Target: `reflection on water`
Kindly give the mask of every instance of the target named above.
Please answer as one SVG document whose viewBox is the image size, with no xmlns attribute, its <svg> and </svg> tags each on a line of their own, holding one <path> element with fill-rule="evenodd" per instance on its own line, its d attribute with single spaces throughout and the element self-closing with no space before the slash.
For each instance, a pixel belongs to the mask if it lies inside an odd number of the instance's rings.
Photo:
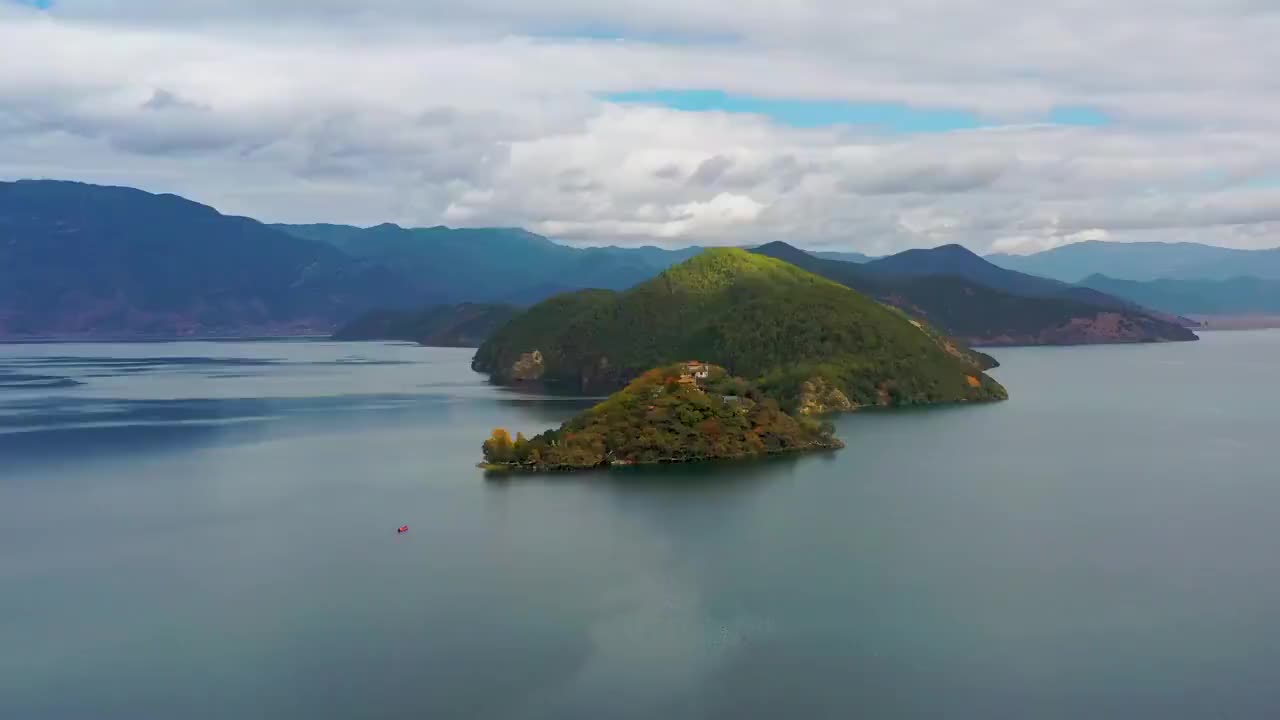
<svg viewBox="0 0 1280 720">
<path fill-rule="evenodd" d="M 720 493 L 748 488 L 753 483 L 792 475 L 802 456 L 797 453 L 750 460 L 725 460 L 693 464 L 661 464 L 600 469 L 586 471 L 530 474 L 521 472 L 490 470 L 484 472 L 485 479 L 495 488 L 500 489 L 514 483 L 609 483 L 612 489 L 620 491 L 635 490 L 641 491 L 656 490 L 680 493 Z M 835 462 L 834 453 L 817 453 L 807 457 L 812 458 L 826 457 L 830 462 Z"/>
</svg>

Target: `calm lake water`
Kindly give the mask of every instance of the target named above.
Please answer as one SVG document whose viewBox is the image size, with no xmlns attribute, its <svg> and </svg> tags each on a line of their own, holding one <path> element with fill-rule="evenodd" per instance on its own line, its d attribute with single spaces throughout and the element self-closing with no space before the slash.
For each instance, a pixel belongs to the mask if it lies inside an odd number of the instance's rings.
<svg viewBox="0 0 1280 720">
<path fill-rule="evenodd" d="M 1280 331 L 1209 334 L 1197 345 L 997 350 L 1012 401 L 991 406 L 853 415 L 836 421 L 847 448 L 837 454 L 767 462 L 493 482 L 475 468 L 481 442 L 495 425 L 532 433 L 569 417 L 585 400 L 536 397 L 491 387 L 468 369 L 470 351 L 396 345 L 305 342 L 0 345 L 0 718 L 849 718 L 1272 718 L 1280 711 L 1280 474 L 1277 470 Z"/>
</svg>

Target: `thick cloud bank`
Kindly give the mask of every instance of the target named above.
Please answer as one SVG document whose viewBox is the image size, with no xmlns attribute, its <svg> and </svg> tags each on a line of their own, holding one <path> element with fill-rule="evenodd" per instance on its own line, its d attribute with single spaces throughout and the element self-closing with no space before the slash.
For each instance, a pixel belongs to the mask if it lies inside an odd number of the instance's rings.
<svg viewBox="0 0 1280 720">
<path fill-rule="evenodd" d="M 465 3 L 372 0 L 357 4 L 327 0 L 57 0 L 48 6 L 0 0 L 0 176 L 79 179 L 181 193 L 229 212 L 278 221 L 522 226 L 576 243 L 739 244 L 772 240 L 877 253 L 958 241 L 978 250 L 1028 251 L 1085 239 L 1197 241 L 1242 248 L 1280 245 L 1280 86 L 1268 77 L 1280 59 L 1280 15 L 1265 3 L 1242 0 L 1146 0 L 1078 3 L 906 0 L 881 11 L 835 0 L 784 3 L 735 0 L 621 0 L 617 2 L 481 0 Z M 729 100 L 694 108 L 668 99 L 704 89 Z M 891 110 L 912 122 L 876 119 Z"/>
</svg>

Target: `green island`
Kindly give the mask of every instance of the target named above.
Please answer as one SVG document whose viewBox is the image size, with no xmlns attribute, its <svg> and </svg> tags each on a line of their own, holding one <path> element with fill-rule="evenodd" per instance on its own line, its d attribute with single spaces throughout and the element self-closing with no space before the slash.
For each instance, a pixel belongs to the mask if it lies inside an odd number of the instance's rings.
<svg viewBox="0 0 1280 720">
<path fill-rule="evenodd" d="M 830 423 L 786 412 L 754 383 L 731 375 L 722 367 L 692 360 L 649 370 L 607 399 L 567 421 L 561 427 L 527 439 L 520 433 L 513 439 L 505 429 L 496 429 L 482 445 L 484 460 L 479 466 L 488 470 L 544 472 L 565 471 L 605 467 L 757 457 L 787 453 L 843 448 Z"/>
<path fill-rule="evenodd" d="M 554 297 L 511 319 L 479 347 L 471 366 L 501 384 L 535 383 L 565 387 L 575 392 L 606 393 L 621 388 L 645 371 L 695 357 L 725 368 L 730 374 L 748 378 L 789 413 L 809 415 L 879 406 L 908 406 L 1004 400 L 1007 391 L 983 371 L 995 365 L 990 357 L 969 349 L 925 324 L 854 290 L 783 261 L 737 249 L 709 249 L 624 292 L 585 290 Z"/>
</svg>

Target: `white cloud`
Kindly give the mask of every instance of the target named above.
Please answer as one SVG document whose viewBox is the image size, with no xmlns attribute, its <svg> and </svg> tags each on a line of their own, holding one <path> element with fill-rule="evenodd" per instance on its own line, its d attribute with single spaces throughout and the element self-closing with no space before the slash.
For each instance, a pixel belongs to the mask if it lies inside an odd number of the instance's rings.
<svg viewBox="0 0 1280 720">
<path fill-rule="evenodd" d="M 736 244 L 774 239 L 879 253 L 944 242 L 1022 252 L 1091 238 L 1191 240 L 1246 247 L 1280 245 L 1280 138 L 1280 90 L 1268 76 L 1280 56 L 1280 14 L 1258 3 L 1197 0 L 1062 3 L 904 0 L 878 10 L 830 0 L 781 3 L 733 0 L 589 2 L 582 0 L 452 2 L 288 0 L 266 4 L 244 0 L 61 0 L 47 13 L 0 3 L 0 177 L 61 177 L 178 192 L 228 211 L 271 220 L 422 224 L 519 225 L 580 242 Z M 845 128 L 797 129 L 747 115 L 684 112 L 603 102 L 601 93 L 656 88 L 714 88 L 766 97 L 837 99 L 969 110 L 1005 127 L 903 136 Z M 1032 124 L 1055 107 L 1097 107 L 1115 120 L 1099 128 Z M 604 29 L 649 42 L 573 39 L 584 28 Z"/>
</svg>

